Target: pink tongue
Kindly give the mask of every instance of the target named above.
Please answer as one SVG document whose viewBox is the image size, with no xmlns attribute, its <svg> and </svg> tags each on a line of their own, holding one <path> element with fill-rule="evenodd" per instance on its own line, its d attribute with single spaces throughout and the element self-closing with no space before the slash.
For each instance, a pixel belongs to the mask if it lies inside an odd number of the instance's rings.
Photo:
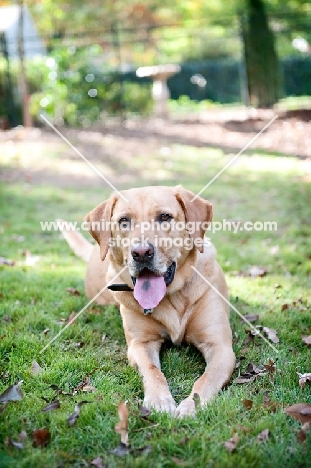
<svg viewBox="0 0 311 468">
<path fill-rule="evenodd" d="M 152 309 L 156 307 L 165 295 L 166 291 L 166 285 L 163 277 L 156 276 L 155 274 L 149 271 L 143 271 L 141 275 L 136 280 L 134 288 L 134 296 L 143 309 Z"/>
</svg>

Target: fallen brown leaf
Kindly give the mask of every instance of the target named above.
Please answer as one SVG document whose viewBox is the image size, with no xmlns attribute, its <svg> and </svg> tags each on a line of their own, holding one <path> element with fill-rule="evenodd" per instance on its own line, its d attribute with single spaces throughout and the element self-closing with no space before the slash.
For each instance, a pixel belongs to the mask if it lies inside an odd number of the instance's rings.
<svg viewBox="0 0 311 468">
<path fill-rule="evenodd" d="M 78 290 L 72 287 L 67 287 L 66 290 L 69 294 L 76 296 L 80 296 L 81 294 Z"/>
<path fill-rule="evenodd" d="M 67 324 L 73 325 L 75 321 L 76 313 L 75 311 L 72 311 L 66 321 Z"/>
<path fill-rule="evenodd" d="M 267 271 L 264 267 L 258 266 L 254 265 L 256 266 L 252 266 L 248 271 L 249 276 L 254 277 L 262 277 L 266 275 Z"/>
<path fill-rule="evenodd" d="M 281 311 L 283 311 L 289 309 L 289 305 L 286 303 L 281 306 Z"/>
<path fill-rule="evenodd" d="M 305 373 L 303 374 L 297 373 L 299 377 L 299 385 L 303 388 L 307 382 L 311 382 L 311 373 Z"/>
<path fill-rule="evenodd" d="M 22 443 L 21 442 L 17 442 L 12 439 L 8 437 L 5 440 L 5 446 L 10 447 L 14 447 L 20 449 L 18 450 L 23 450 L 24 447 Z"/>
<path fill-rule="evenodd" d="M 288 407 L 284 409 L 284 412 L 288 415 L 294 418 L 304 424 L 305 423 L 310 423 L 311 421 L 311 404 L 303 403 L 299 403 Z"/>
<path fill-rule="evenodd" d="M 37 447 L 42 448 L 46 446 L 49 443 L 50 439 L 50 432 L 45 428 L 41 428 L 43 429 L 38 429 L 33 432 L 32 436 L 34 441 L 34 445 Z"/>
<path fill-rule="evenodd" d="M 79 349 L 83 347 L 84 346 L 84 342 L 82 341 L 80 342 L 73 343 L 72 347 L 73 346 L 75 348 Z"/>
<path fill-rule="evenodd" d="M 0 257 L 0 265 L 4 265 L 13 266 L 15 265 L 15 262 L 9 259 L 2 257 Z"/>
<path fill-rule="evenodd" d="M 124 456 L 130 453 L 130 447 L 127 445 L 121 442 L 120 442 L 118 446 L 115 448 L 109 451 L 110 453 L 120 457 Z"/>
<path fill-rule="evenodd" d="M 88 401 L 82 401 L 75 405 L 75 407 L 74 410 L 67 419 L 67 422 L 69 426 L 73 426 L 76 422 L 80 415 L 82 405 L 87 403 L 91 403 Z"/>
<path fill-rule="evenodd" d="M 88 385 L 86 385 L 82 387 L 82 391 L 85 392 L 96 392 L 97 390 L 94 386 Z"/>
<path fill-rule="evenodd" d="M 269 373 L 275 373 L 276 369 L 275 362 L 270 359 L 267 364 L 264 364 L 263 366 L 265 370 Z"/>
<path fill-rule="evenodd" d="M 118 406 L 118 415 L 120 420 L 115 426 L 115 432 L 121 435 L 121 443 L 127 446 L 129 445 L 128 442 L 128 423 L 129 411 L 127 406 L 127 402 L 128 401 L 124 402 L 121 401 Z"/>
<path fill-rule="evenodd" d="M 239 439 L 238 433 L 234 433 L 233 437 L 231 438 L 227 441 L 223 442 L 223 444 L 227 449 L 230 453 L 234 451 L 235 450 L 238 443 Z"/>
<path fill-rule="evenodd" d="M 43 370 L 39 364 L 34 360 L 32 363 L 31 369 L 31 373 L 32 375 L 36 375 L 40 374 Z"/>
<path fill-rule="evenodd" d="M 302 443 L 306 441 L 307 436 L 307 432 L 308 432 L 310 427 L 310 423 L 308 422 L 306 423 L 304 423 L 301 428 L 298 432 L 297 435 L 297 439 L 299 443 Z"/>
<path fill-rule="evenodd" d="M 300 444 L 301 444 L 305 442 L 307 437 L 306 432 L 301 429 L 301 430 L 298 431 L 297 435 L 297 439 Z"/>
<path fill-rule="evenodd" d="M 267 410 L 271 411 L 272 412 L 276 412 L 279 407 L 280 407 L 280 403 L 272 401 L 271 402 L 270 399 L 268 401 L 264 401 L 263 403 L 263 407 Z"/>
<path fill-rule="evenodd" d="M 253 401 L 252 400 L 244 399 L 243 402 L 244 407 L 248 410 L 250 410 L 251 409 L 253 405 Z"/>
<path fill-rule="evenodd" d="M 266 429 L 264 430 L 258 434 L 257 439 L 258 440 L 261 442 L 265 442 L 268 441 L 270 434 L 270 433 L 269 429 Z"/>
<path fill-rule="evenodd" d="M 246 314 L 243 316 L 248 322 L 252 322 L 250 323 L 257 321 L 259 319 L 259 315 L 257 314 Z M 243 321 L 243 319 L 240 320 Z"/>
<path fill-rule="evenodd" d="M 263 331 L 267 336 L 268 339 L 274 343 L 278 343 L 279 341 L 279 337 L 278 339 L 276 330 L 268 328 L 269 327 L 263 327 Z"/>
<path fill-rule="evenodd" d="M 256 378 L 256 376 L 252 375 L 248 375 L 250 376 L 241 376 L 237 378 L 232 382 L 238 384 L 243 384 L 253 382 Z"/>
<path fill-rule="evenodd" d="M 22 442 L 23 442 L 27 439 L 28 435 L 27 435 L 26 431 L 22 430 L 19 436 L 19 440 Z"/>
<path fill-rule="evenodd" d="M 311 335 L 309 336 L 302 336 L 302 340 L 304 344 L 311 345 Z"/>
<path fill-rule="evenodd" d="M 0 396 L 0 403 L 5 403 L 11 401 L 19 401 L 23 399 L 23 393 L 21 389 L 21 386 L 23 382 L 23 379 L 16 384 L 14 385 L 10 385 Z"/>
<path fill-rule="evenodd" d="M 50 403 L 43 408 L 42 407 L 41 412 L 47 412 L 55 410 L 60 408 L 60 402 L 59 400 L 55 400 Z"/>
<path fill-rule="evenodd" d="M 97 457 L 97 458 L 91 461 L 91 465 L 95 466 L 97 468 L 104 468 L 104 466 L 102 462 L 102 458 L 101 457 Z"/>
</svg>

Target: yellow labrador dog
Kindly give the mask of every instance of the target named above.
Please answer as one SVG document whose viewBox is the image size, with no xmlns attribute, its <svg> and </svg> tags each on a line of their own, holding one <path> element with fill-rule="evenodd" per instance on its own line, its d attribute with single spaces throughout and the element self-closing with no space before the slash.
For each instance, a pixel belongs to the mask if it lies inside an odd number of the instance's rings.
<svg viewBox="0 0 311 468">
<path fill-rule="evenodd" d="M 215 248 L 203 240 L 205 231 L 212 218 L 212 205 L 200 197 L 193 199 L 195 195 L 179 186 L 173 188 L 157 186 L 131 189 L 113 195 L 90 212 L 85 219 L 88 224 L 90 233 L 98 244 L 94 246 L 77 232 L 63 231 L 64 236 L 77 255 L 88 261 L 85 285 L 86 294 L 90 299 L 97 295 L 97 303 L 102 304 L 118 303 L 120 309 L 128 350 L 128 359 L 132 365 L 136 365 L 143 379 L 144 391 L 144 405 L 182 417 L 195 415 L 194 395 L 198 394 L 201 406 L 205 404 L 229 381 L 235 365 L 235 356 L 232 349 L 232 335 L 229 323 L 229 308 L 221 296 L 228 298 L 227 288 L 223 273 L 215 258 Z M 183 342 L 191 343 L 201 351 L 207 363 L 206 371 L 194 384 L 191 394 L 177 406 L 170 392 L 168 384 L 160 366 L 159 353 L 162 344 L 167 338 L 177 345 Z M 112 291 L 107 289 L 108 283 Z M 210 284 L 221 294 L 217 293 Z"/>
</svg>

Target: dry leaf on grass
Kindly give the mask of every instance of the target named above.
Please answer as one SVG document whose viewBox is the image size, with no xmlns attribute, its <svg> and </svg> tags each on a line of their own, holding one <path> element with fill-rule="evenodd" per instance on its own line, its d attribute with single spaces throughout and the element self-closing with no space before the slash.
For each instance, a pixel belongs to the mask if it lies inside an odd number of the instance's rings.
<svg viewBox="0 0 311 468">
<path fill-rule="evenodd" d="M 241 374 L 241 376 L 237 378 L 233 381 L 233 383 L 238 384 L 242 384 L 254 382 L 254 381 L 256 378 L 257 377 L 253 375 L 249 375 Z"/>
<path fill-rule="evenodd" d="M 279 337 L 278 339 L 276 330 L 268 328 L 269 327 L 263 327 L 263 331 L 266 335 L 268 339 L 274 343 L 278 343 L 279 341 Z"/>
<path fill-rule="evenodd" d="M 304 344 L 309 345 L 311 345 L 311 335 L 309 336 L 302 336 L 302 340 Z"/>
<path fill-rule="evenodd" d="M 281 405 L 277 402 L 271 401 L 269 396 L 268 391 L 264 391 L 263 394 L 263 406 L 264 408 L 273 412 L 276 412 L 277 408 Z"/>
<path fill-rule="evenodd" d="M 32 436 L 34 441 L 34 445 L 37 447 L 42 448 L 46 446 L 49 443 L 50 439 L 50 432 L 45 428 L 41 428 L 43 429 L 38 429 L 33 432 Z"/>
<path fill-rule="evenodd" d="M 73 324 L 75 321 L 76 316 L 76 312 L 74 311 L 72 311 L 66 321 L 67 324 L 73 325 Z"/>
<path fill-rule="evenodd" d="M 268 363 L 269 364 L 264 364 L 263 366 L 266 371 L 270 374 L 276 373 L 275 372 L 276 370 L 275 361 L 274 361 L 270 359 Z"/>
<path fill-rule="evenodd" d="M 109 451 L 112 454 L 121 457 L 126 455 L 130 453 L 130 447 L 127 445 L 120 442 L 118 446 L 115 448 Z"/>
<path fill-rule="evenodd" d="M 96 387 L 95 387 L 91 385 L 86 385 L 82 387 L 82 391 L 85 392 L 95 392 L 97 391 Z"/>
<path fill-rule="evenodd" d="M 262 431 L 258 434 L 257 439 L 257 440 L 261 442 L 265 442 L 268 441 L 270 434 L 270 433 L 269 429 L 266 429 Z"/>
<path fill-rule="evenodd" d="M 244 407 L 248 410 L 250 410 L 251 409 L 253 405 L 253 401 L 248 399 L 244 399 L 243 402 Z"/>
<path fill-rule="evenodd" d="M 305 386 L 305 385 L 307 382 L 311 382 L 311 373 L 307 373 L 301 374 L 302 373 L 297 373 L 299 378 L 299 384 L 303 389 Z"/>
<path fill-rule="evenodd" d="M 88 403 L 92 403 L 88 401 L 81 401 L 75 406 L 74 410 L 67 419 L 67 422 L 69 426 L 73 426 L 76 422 L 80 415 L 82 405 Z"/>
<path fill-rule="evenodd" d="M 66 290 L 69 294 L 76 296 L 80 296 L 81 294 L 78 290 L 72 287 L 67 287 Z"/>
<path fill-rule="evenodd" d="M 24 447 L 22 443 L 20 442 L 15 441 L 12 439 L 8 437 L 5 440 L 5 446 L 8 447 L 14 447 L 20 449 L 18 450 L 23 450 Z"/>
<path fill-rule="evenodd" d="M 304 424 L 305 423 L 310 423 L 311 421 L 311 404 L 303 403 L 299 403 L 288 407 L 284 409 L 284 411 L 287 415 L 292 417 Z"/>
<path fill-rule="evenodd" d="M 234 451 L 235 450 L 238 443 L 239 439 L 238 433 L 234 433 L 233 437 L 231 438 L 227 441 L 223 442 L 223 444 L 227 449 L 230 453 Z"/>
<path fill-rule="evenodd" d="M 307 432 L 308 432 L 310 427 L 310 423 L 308 422 L 306 423 L 304 423 L 301 428 L 298 432 L 297 435 L 297 439 L 299 443 L 304 443 L 306 440 L 307 436 Z"/>
<path fill-rule="evenodd" d="M 13 266 L 15 265 L 15 262 L 9 259 L 2 257 L 0 257 L 0 265 L 4 265 Z"/>
<path fill-rule="evenodd" d="M 233 383 L 240 384 L 254 382 L 255 379 L 264 375 L 265 375 L 266 371 L 263 365 L 259 365 L 257 366 L 252 363 L 248 363 L 248 365 L 245 373 L 241 373 L 239 377 L 234 380 Z"/>
<path fill-rule="evenodd" d="M 127 446 L 129 445 L 128 442 L 128 422 L 129 412 L 127 404 L 127 402 L 128 401 L 124 402 L 121 401 L 118 406 L 118 415 L 120 420 L 115 426 L 115 432 L 121 435 L 121 443 Z"/>
<path fill-rule="evenodd" d="M 246 314 L 243 316 L 248 322 L 252 322 L 250 323 L 257 321 L 259 319 L 259 315 L 257 314 Z M 240 320 L 243 321 L 243 319 Z"/>
<path fill-rule="evenodd" d="M 55 410 L 60 408 L 60 402 L 59 400 L 55 400 L 50 403 L 43 408 L 42 407 L 41 412 L 47 412 Z"/>
<path fill-rule="evenodd" d="M 26 431 L 22 430 L 19 436 L 19 440 L 22 442 L 23 442 L 27 439 L 28 435 L 27 435 Z"/>
<path fill-rule="evenodd" d="M 11 401 L 19 401 L 23 399 L 23 393 L 21 389 L 21 386 L 23 382 L 23 379 L 16 384 L 9 386 L 0 396 L 0 403 L 5 403 Z"/>
<path fill-rule="evenodd" d="M 263 267 L 259 266 L 254 265 L 256 266 L 252 266 L 248 271 L 249 276 L 254 277 L 262 277 L 266 275 L 268 270 Z"/>
<path fill-rule="evenodd" d="M 102 462 L 102 458 L 101 457 L 97 457 L 97 458 L 91 461 L 91 465 L 96 467 L 97 468 L 104 468 L 104 466 Z"/>
<path fill-rule="evenodd" d="M 32 375 L 36 375 L 40 374 L 43 370 L 41 366 L 34 360 L 32 363 L 31 369 L 31 373 Z"/>
</svg>

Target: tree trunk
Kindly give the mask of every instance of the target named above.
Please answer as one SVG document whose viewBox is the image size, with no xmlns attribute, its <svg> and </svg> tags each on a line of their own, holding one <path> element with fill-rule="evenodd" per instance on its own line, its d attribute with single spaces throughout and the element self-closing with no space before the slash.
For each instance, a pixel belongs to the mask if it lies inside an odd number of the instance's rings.
<svg viewBox="0 0 311 468">
<path fill-rule="evenodd" d="M 280 76 L 279 64 L 274 41 L 274 36 L 269 27 L 268 20 L 263 0 L 246 0 L 247 10 L 247 17 L 244 26 L 244 45 L 248 87 L 250 103 L 253 107 L 264 108 L 270 107 L 277 102 L 281 95 Z"/>
<path fill-rule="evenodd" d="M 20 10 L 18 28 L 18 51 L 20 68 L 19 79 L 22 105 L 23 125 L 26 127 L 32 127 L 32 120 L 31 115 L 29 111 L 29 101 L 30 97 L 29 93 L 27 80 L 24 61 L 25 52 L 24 51 L 24 9 L 23 0 L 19 0 L 18 5 L 19 3 Z"/>
</svg>

